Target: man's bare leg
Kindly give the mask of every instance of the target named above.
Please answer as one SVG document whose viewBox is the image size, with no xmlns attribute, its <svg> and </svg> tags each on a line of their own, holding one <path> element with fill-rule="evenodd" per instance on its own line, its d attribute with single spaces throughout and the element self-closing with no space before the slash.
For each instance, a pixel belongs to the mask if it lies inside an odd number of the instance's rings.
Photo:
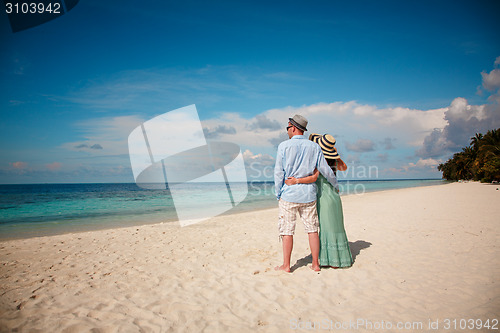
<svg viewBox="0 0 500 333">
<path fill-rule="evenodd" d="M 310 249 L 311 249 L 312 259 L 312 266 L 311 268 L 315 271 L 320 271 L 319 260 L 320 242 L 318 232 L 313 232 L 315 233 L 308 233 Z"/>
<path fill-rule="evenodd" d="M 282 270 L 288 272 L 290 272 L 290 265 L 291 255 L 293 247 L 293 236 L 289 235 L 284 235 L 283 237 L 282 235 L 283 251 L 283 264 L 284 265 L 275 267 L 275 270 Z M 318 239 L 318 250 L 319 248 L 319 237 Z"/>
</svg>

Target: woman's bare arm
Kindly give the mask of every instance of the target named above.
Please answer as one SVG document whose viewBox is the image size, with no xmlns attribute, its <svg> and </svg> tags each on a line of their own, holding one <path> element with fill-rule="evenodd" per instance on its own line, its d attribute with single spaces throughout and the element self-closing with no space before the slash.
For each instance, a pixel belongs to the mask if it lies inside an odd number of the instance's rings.
<svg viewBox="0 0 500 333">
<path fill-rule="evenodd" d="M 289 185 L 293 185 L 301 183 L 304 184 L 312 183 L 316 181 L 319 175 L 319 172 L 316 168 L 314 172 L 312 175 L 306 177 L 298 178 L 292 177 L 288 177 L 285 181 L 286 184 Z"/>
</svg>

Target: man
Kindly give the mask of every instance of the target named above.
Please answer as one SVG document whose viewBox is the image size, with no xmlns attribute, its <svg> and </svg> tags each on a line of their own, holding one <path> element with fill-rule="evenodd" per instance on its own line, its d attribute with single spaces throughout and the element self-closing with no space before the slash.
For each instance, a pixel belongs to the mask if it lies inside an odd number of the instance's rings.
<svg viewBox="0 0 500 333">
<path fill-rule="evenodd" d="M 320 245 L 318 232 L 319 226 L 316 205 L 317 188 L 315 183 L 288 186 L 284 182 L 286 178 L 291 177 L 299 178 L 312 175 L 316 169 L 338 190 L 337 180 L 332 170 L 327 163 L 318 144 L 308 140 L 303 135 L 307 128 L 308 121 L 301 114 L 289 119 L 287 132 L 290 139 L 281 143 L 278 147 L 274 176 L 276 194 L 279 201 L 279 234 L 283 244 L 283 264 L 274 269 L 290 272 L 290 263 L 297 212 L 303 220 L 305 229 L 308 234 L 312 258 L 312 270 L 320 271 L 319 261 L 318 261 Z"/>
</svg>

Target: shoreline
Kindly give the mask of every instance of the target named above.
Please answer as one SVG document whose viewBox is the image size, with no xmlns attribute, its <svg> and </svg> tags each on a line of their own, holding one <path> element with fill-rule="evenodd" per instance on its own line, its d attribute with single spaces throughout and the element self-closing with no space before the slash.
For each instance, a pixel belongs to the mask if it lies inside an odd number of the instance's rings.
<svg viewBox="0 0 500 333">
<path fill-rule="evenodd" d="M 44 237 L 50 237 L 71 234 L 76 234 L 98 231 L 103 231 L 127 228 L 142 227 L 140 226 L 158 225 L 167 224 L 180 227 L 178 220 L 164 220 L 160 217 L 156 217 L 156 221 L 150 221 L 146 222 L 141 216 L 135 216 L 137 217 L 121 225 L 114 220 L 109 224 L 97 224 L 80 226 L 82 225 L 67 225 L 65 230 L 56 230 L 58 231 L 47 230 L 39 234 L 35 234 L 31 236 L 13 236 L 5 237 L 0 234 L 0 244 L 3 242 L 35 238 Z M 275 207 L 265 207 L 257 209 L 251 209 L 249 208 L 239 212 L 236 206 L 236 209 L 232 209 L 220 215 L 206 219 L 205 221 L 222 216 L 231 216 L 249 212 L 263 211 L 275 209 Z M 41 231 L 37 230 L 34 233 Z M 277 200 L 276 202 L 276 206 L 277 208 Z M 151 215 L 147 217 L 151 218 Z"/>
<path fill-rule="evenodd" d="M 119 229 L 123 228 L 166 223 L 177 225 L 179 224 L 178 220 L 169 218 L 165 219 L 164 214 L 152 214 L 148 213 L 143 216 L 139 215 L 120 219 L 114 216 L 98 219 L 102 222 L 97 223 L 75 224 L 56 221 L 49 221 L 38 224 L 15 225 L 11 228 L 19 228 L 12 232 L 8 232 L 4 234 L 0 234 L 0 243 L 5 241 L 35 238 L 53 236 L 67 234 L 72 234 L 93 231 Z M 447 181 L 435 179 L 415 179 L 403 181 L 442 181 L 442 184 L 422 184 L 413 186 L 397 188 L 382 189 L 378 188 L 368 190 L 363 186 L 360 194 L 356 188 L 352 189 L 348 187 L 346 193 L 341 194 L 342 198 L 354 195 L 362 195 L 374 192 L 379 192 L 404 189 L 408 188 L 432 186 L 445 185 Z M 236 215 L 245 212 L 267 210 L 277 206 L 277 202 L 273 194 L 268 200 L 261 200 L 267 204 L 260 206 L 256 206 L 249 203 L 243 203 L 224 213 L 221 215 Z M 396 182 L 401 180 L 369 180 L 366 182 Z M 340 186 L 348 184 L 351 180 L 341 180 Z M 57 229 L 51 229 L 52 225 L 58 225 Z M 109 221 L 103 224 L 102 221 Z M 364 182 L 365 180 L 356 182 Z"/>
<path fill-rule="evenodd" d="M 299 325 L 317 322 L 337 324 L 362 320 L 378 323 L 421 323 L 424 330 L 429 330 L 430 323 L 439 322 L 437 332 L 451 331 L 443 326 L 446 319 L 498 320 L 500 316 L 500 291 L 499 224 L 500 208 L 498 187 L 477 183 L 453 183 L 440 186 L 430 186 L 375 192 L 342 198 L 346 231 L 354 260 L 353 266 L 345 269 L 323 269 L 318 274 L 308 269 L 311 261 L 307 237 L 300 222 L 295 232 L 291 274 L 274 271 L 273 267 L 281 262 L 281 246 L 277 234 L 277 208 L 216 217 L 202 223 L 180 228 L 169 223 L 0 242 L 0 332 L 38 330 L 56 332 L 71 331 L 80 332 L 93 330 L 105 332 L 140 331 L 294 332 Z M 357 329 L 362 332 L 374 332 L 365 326 Z M 399 332 L 394 325 L 390 331 Z"/>
<path fill-rule="evenodd" d="M 66 183 L 61 183 L 4 183 L 0 184 L 0 186 L 15 186 L 48 185 L 103 185 L 114 184 L 133 185 L 137 183 L 133 182 L 122 182 L 116 183 L 100 182 L 94 183 L 96 182 L 84 183 Z M 403 181 L 426 180 L 442 180 L 442 178 L 387 178 L 381 179 L 377 178 L 371 179 L 350 179 L 340 178 L 337 180 L 346 181 Z M 246 183 L 253 183 L 251 182 L 262 183 L 273 183 L 273 180 L 250 180 Z"/>
</svg>

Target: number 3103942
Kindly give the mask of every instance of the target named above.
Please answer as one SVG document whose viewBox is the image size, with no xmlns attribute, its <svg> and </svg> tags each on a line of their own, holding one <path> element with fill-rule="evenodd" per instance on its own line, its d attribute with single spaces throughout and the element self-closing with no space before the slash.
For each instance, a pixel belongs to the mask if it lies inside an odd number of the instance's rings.
<svg viewBox="0 0 500 333">
<path fill-rule="evenodd" d="M 39 14 L 46 13 L 57 14 L 61 14 L 61 4 L 56 2 L 47 4 L 41 3 L 36 3 L 6 3 L 6 14 L 34 14 L 38 13 Z"/>
</svg>

